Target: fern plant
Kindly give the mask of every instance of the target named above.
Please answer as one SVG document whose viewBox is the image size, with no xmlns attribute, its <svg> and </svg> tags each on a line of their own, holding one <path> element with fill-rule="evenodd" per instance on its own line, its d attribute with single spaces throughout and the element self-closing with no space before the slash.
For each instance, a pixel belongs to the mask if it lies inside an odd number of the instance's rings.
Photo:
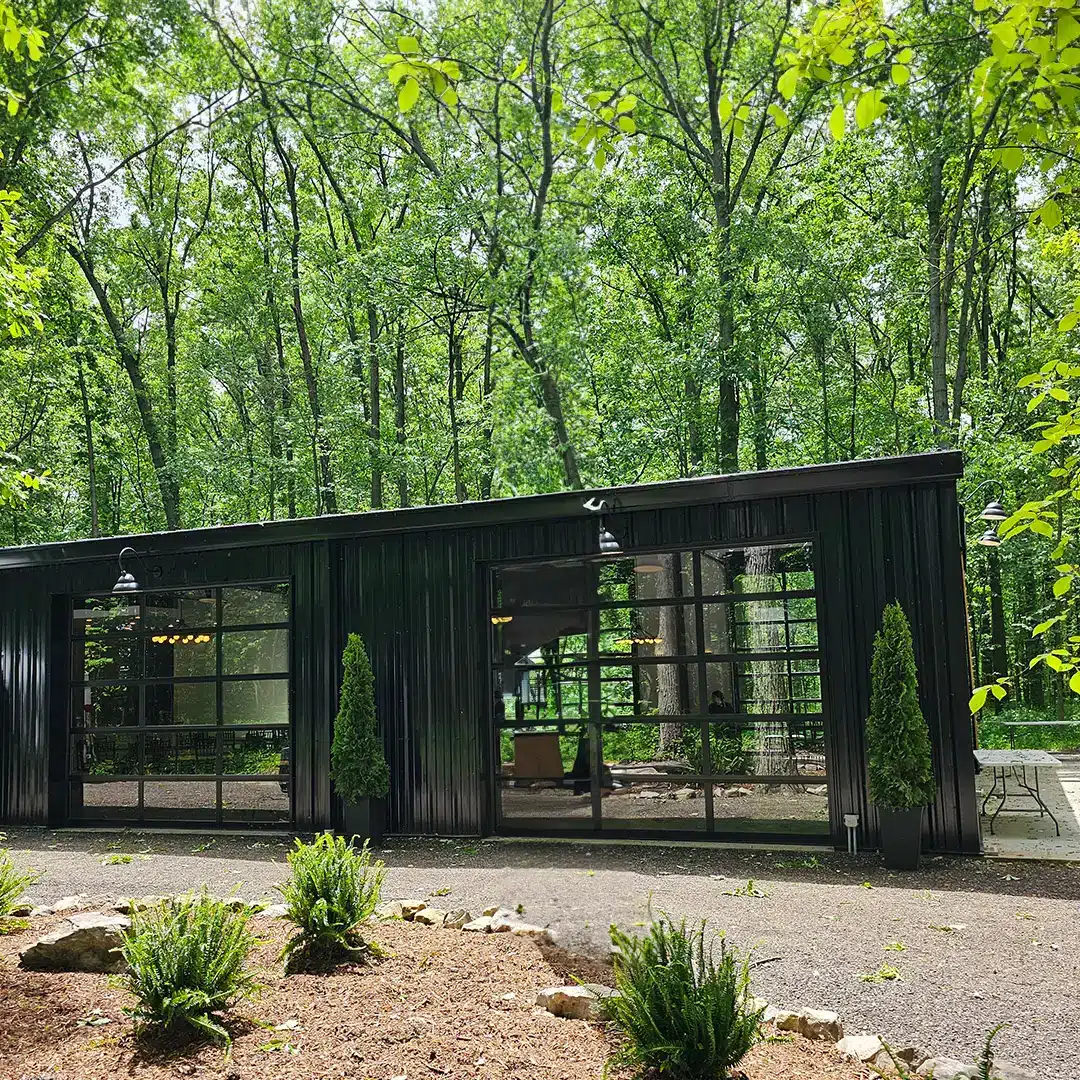
<svg viewBox="0 0 1080 1080">
<path fill-rule="evenodd" d="M 237 910 L 203 892 L 199 895 L 161 902 L 142 911 L 132 910 L 130 929 L 125 932 L 122 950 L 130 968 L 124 981 L 139 1003 L 128 1011 L 139 1024 L 158 1025 L 167 1030 L 183 1026 L 228 1045 L 232 1042 L 228 1032 L 215 1015 L 256 992 L 259 984 L 245 965 L 255 940 L 249 925 L 250 913 L 244 908 Z"/>
<path fill-rule="evenodd" d="M 344 837 L 326 833 L 308 845 L 298 839 L 288 856 L 291 872 L 289 880 L 279 888 L 287 908 L 286 917 L 298 928 L 282 952 L 287 971 L 305 968 L 322 969 L 344 959 L 364 959 L 375 950 L 361 936 L 360 927 L 374 912 L 379 902 L 385 868 L 381 861 L 372 862 L 367 844 L 357 851 Z"/>
<path fill-rule="evenodd" d="M 631 1067 L 640 1075 L 654 1073 L 670 1080 L 722 1080 L 757 1042 L 762 1011 L 753 1006 L 749 988 L 749 963 L 720 938 L 718 951 L 713 940 L 707 940 L 704 923 L 692 930 L 663 916 L 653 923 L 644 939 L 628 935 L 611 926 L 611 940 L 615 947 L 615 980 L 618 993 L 607 1001 L 608 1012 L 624 1034 L 625 1044 L 611 1059 L 610 1065 Z"/>
<path fill-rule="evenodd" d="M 26 889 L 37 883 L 41 875 L 35 870 L 20 871 L 15 865 L 8 850 L 0 850 L 0 917 L 9 917 L 23 896 Z"/>
</svg>

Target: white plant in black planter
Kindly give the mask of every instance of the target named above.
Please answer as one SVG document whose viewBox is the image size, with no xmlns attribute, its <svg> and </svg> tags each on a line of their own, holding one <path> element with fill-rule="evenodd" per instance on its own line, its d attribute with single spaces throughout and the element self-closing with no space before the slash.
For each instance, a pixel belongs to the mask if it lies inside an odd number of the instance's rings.
<svg viewBox="0 0 1080 1080">
<path fill-rule="evenodd" d="M 875 636 L 871 675 L 870 713 L 867 724 L 869 799 L 878 809 L 882 850 L 887 866 L 896 869 L 916 869 L 919 864 L 924 810 L 935 798 L 936 791 L 928 727 L 919 704 L 918 682 L 909 623 L 899 603 L 884 607 L 881 630 Z"/>
<path fill-rule="evenodd" d="M 389 789 L 389 772 L 378 730 L 375 708 L 373 675 L 363 640 L 358 634 L 349 634 L 343 656 L 343 677 L 331 751 L 331 774 L 336 792 L 343 800 L 343 831 L 349 837 L 358 836 L 376 845 L 381 843 L 385 826 L 385 798 Z"/>
</svg>

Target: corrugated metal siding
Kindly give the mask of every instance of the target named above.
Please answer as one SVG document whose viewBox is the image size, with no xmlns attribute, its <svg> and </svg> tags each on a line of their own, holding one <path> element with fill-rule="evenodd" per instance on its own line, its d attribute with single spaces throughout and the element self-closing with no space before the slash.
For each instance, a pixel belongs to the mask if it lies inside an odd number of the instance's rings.
<svg viewBox="0 0 1080 1080">
<path fill-rule="evenodd" d="M 392 778 L 388 823 L 394 832 L 475 835 L 492 830 L 492 814 L 485 566 L 490 562 L 595 552 L 596 520 L 584 514 L 573 518 L 306 540 L 237 549 L 180 550 L 147 558 L 162 571 L 156 584 L 181 586 L 261 579 L 288 579 L 293 583 L 294 806 L 299 829 L 323 828 L 334 820 L 328 752 L 340 681 L 340 654 L 349 631 L 363 633 L 373 662 L 379 715 Z M 890 487 L 663 507 L 612 515 L 616 531 L 627 530 L 626 548 L 815 537 L 819 572 L 819 618 L 829 736 L 830 802 L 836 843 L 843 844 L 842 812 L 858 812 L 864 823 L 864 843 L 876 842 L 876 818 L 866 799 L 864 728 L 872 644 L 884 604 L 898 598 L 912 622 L 923 704 L 933 734 L 940 791 L 927 828 L 937 849 L 975 851 L 979 844 L 970 737 L 965 615 L 955 494 L 951 480 Z M 115 576 L 115 562 L 99 559 L 0 574 L 0 819 L 44 824 L 48 819 L 50 614 L 53 594 L 109 589 Z"/>
</svg>

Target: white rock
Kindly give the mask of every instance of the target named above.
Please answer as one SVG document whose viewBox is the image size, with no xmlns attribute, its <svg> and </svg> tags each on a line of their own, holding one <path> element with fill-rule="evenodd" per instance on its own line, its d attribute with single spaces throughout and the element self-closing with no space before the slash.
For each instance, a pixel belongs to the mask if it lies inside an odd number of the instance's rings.
<svg viewBox="0 0 1080 1080">
<path fill-rule="evenodd" d="M 539 993 L 536 1000 L 536 1005 L 557 1016 L 580 1020 L 603 1020 L 607 1014 L 605 1000 L 618 993 L 611 988 L 597 984 L 587 984 L 546 988 Z"/>
<path fill-rule="evenodd" d="M 30 918 L 38 918 L 50 916 L 53 914 L 53 910 L 51 906 L 42 905 L 33 908 L 30 913 Z"/>
<path fill-rule="evenodd" d="M 266 906 L 260 913 L 263 917 L 280 919 L 287 916 L 288 909 L 286 904 L 277 903 Z"/>
<path fill-rule="evenodd" d="M 464 924 L 461 928 L 464 931 L 486 933 L 491 932 L 492 918 L 489 916 L 482 916 Z"/>
<path fill-rule="evenodd" d="M 743 797 L 752 795 L 751 790 L 745 787 L 737 786 L 724 789 L 724 797 L 732 798 L 737 797 Z"/>
<path fill-rule="evenodd" d="M 837 1050 L 847 1059 L 862 1062 L 868 1062 L 874 1060 L 884 1049 L 882 1041 L 877 1035 L 849 1035 L 837 1041 Z"/>
<path fill-rule="evenodd" d="M 492 905 L 494 906 L 489 906 L 483 909 L 482 915 L 488 917 L 492 917 L 496 915 L 507 911 L 508 910 L 498 905 Z"/>
<path fill-rule="evenodd" d="M 471 913 L 464 909 L 457 909 L 447 913 L 443 926 L 444 925 L 449 928 L 456 929 L 461 929 L 468 923 L 473 922 L 473 917 Z"/>
<path fill-rule="evenodd" d="M 524 936 L 552 941 L 552 933 L 548 928 L 526 923 L 519 923 L 513 925 L 510 929 L 511 933 L 518 936 Z"/>
<path fill-rule="evenodd" d="M 698 797 L 700 793 L 697 789 L 686 787 L 677 790 L 673 792 L 671 797 L 677 800 L 693 799 Z"/>
<path fill-rule="evenodd" d="M 835 1042 L 843 1038 L 843 1029 L 838 1014 L 832 1011 L 811 1009 L 802 1009 L 800 1013 L 801 1021 L 799 1029 L 805 1038 Z"/>
<path fill-rule="evenodd" d="M 978 1074 L 978 1066 L 947 1057 L 932 1057 L 923 1062 L 917 1069 L 918 1076 L 931 1077 L 935 1080 L 975 1080 Z"/>
<path fill-rule="evenodd" d="M 125 970 L 127 965 L 119 949 L 123 943 L 122 931 L 130 927 L 130 920 L 124 915 L 91 912 L 71 915 L 62 927 L 44 936 L 20 954 L 20 965 L 26 969 L 37 970 L 102 972 L 117 972 Z"/>
<path fill-rule="evenodd" d="M 376 909 L 376 915 L 381 919 L 387 920 L 392 919 L 400 919 L 404 918 L 403 906 L 401 901 L 393 901 L 379 905 Z"/>
<path fill-rule="evenodd" d="M 1021 1067 L 1005 1061 L 996 1061 L 992 1073 L 993 1080 L 1038 1080 L 1035 1074 Z"/>
<path fill-rule="evenodd" d="M 425 907 L 414 914 L 413 921 L 431 926 L 442 926 L 445 921 L 447 913 L 441 909 Z"/>
<path fill-rule="evenodd" d="M 772 1022 L 779 1030 L 800 1032 L 801 1015 L 796 1011 L 782 1009 L 769 1005 L 766 1010 L 764 1018 L 765 1022 Z"/>
<path fill-rule="evenodd" d="M 402 913 L 402 918 L 408 921 L 412 920 L 418 911 L 424 910 L 428 906 L 426 901 L 401 901 Z"/>
<path fill-rule="evenodd" d="M 88 898 L 84 895 L 75 895 L 65 897 L 55 903 L 51 907 L 52 913 L 57 914 L 79 910 L 84 907 L 88 902 Z"/>
</svg>

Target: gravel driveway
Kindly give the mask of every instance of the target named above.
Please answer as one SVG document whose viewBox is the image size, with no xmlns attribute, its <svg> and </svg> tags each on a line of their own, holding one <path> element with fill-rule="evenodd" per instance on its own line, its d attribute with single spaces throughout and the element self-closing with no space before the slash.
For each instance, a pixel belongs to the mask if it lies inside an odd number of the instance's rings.
<svg viewBox="0 0 1080 1080">
<path fill-rule="evenodd" d="M 807 1005 L 836 1009 L 850 1032 L 875 1031 L 897 1046 L 919 1044 L 937 1053 L 973 1061 L 989 1026 L 1009 1020 L 996 1043 L 1000 1057 L 1035 1071 L 1045 1080 L 1075 1080 L 1080 1074 L 1080 1044 L 1074 1036 L 1080 1020 L 1080 867 L 1074 864 L 935 858 L 916 875 L 890 875 L 873 856 L 635 845 L 393 840 L 382 855 L 389 868 L 386 898 L 420 898 L 449 889 L 437 902 L 444 907 L 523 904 L 527 920 L 552 925 L 561 943 L 585 951 L 605 948 L 609 923 L 631 926 L 645 921 L 649 904 L 676 917 L 704 918 L 766 962 L 755 970 L 755 991 L 781 1006 Z M 284 873 L 286 839 L 141 833 L 112 834 L 14 830 L 7 841 L 19 860 L 46 872 L 33 894 L 45 901 L 76 893 L 120 895 L 173 892 L 200 886 L 250 897 L 269 895 Z M 884 963 L 900 971 L 898 980 L 864 981 Z M 103 856 L 116 851 L 136 855 L 129 864 L 102 866 Z M 744 895 L 749 879 L 763 896 Z"/>
</svg>

